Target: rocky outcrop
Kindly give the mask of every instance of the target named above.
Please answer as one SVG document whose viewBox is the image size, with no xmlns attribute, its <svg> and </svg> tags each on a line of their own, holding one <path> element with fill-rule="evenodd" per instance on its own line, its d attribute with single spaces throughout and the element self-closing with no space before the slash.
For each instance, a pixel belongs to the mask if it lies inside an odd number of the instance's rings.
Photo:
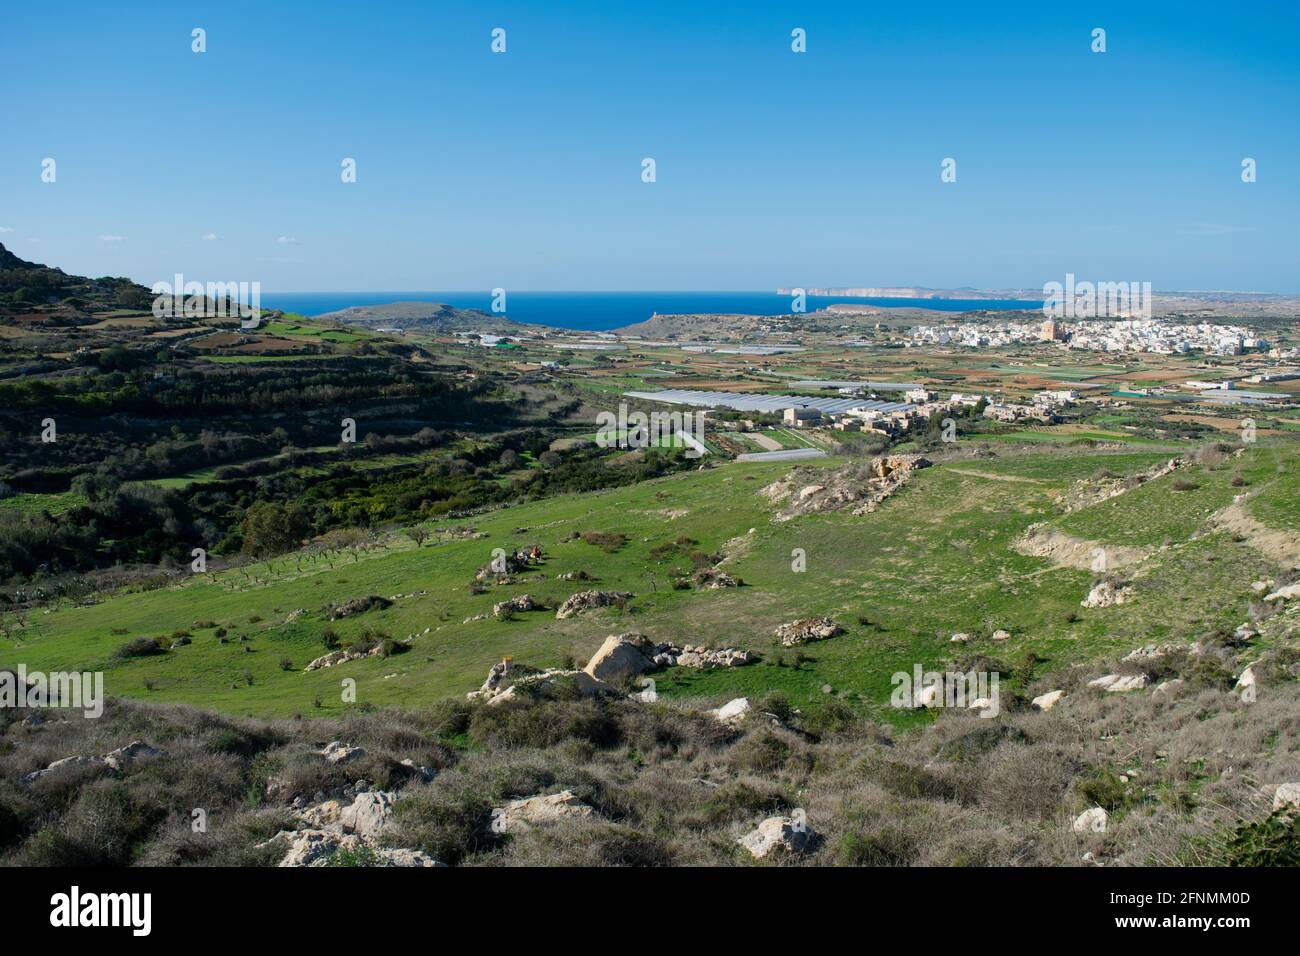
<svg viewBox="0 0 1300 956">
<path fill-rule="evenodd" d="M 1084 599 L 1080 602 L 1082 607 L 1089 608 L 1104 608 L 1124 604 L 1132 595 L 1131 589 L 1122 586 L 1118 587 L 1111 582 L 1104 580 L 1095 585 Z"/>
<path fill-rule="evenodd" d="M 344 744 L 340 740 L 335 740 L 326 745 L 319 753 L 331 764 L 346 764 L 365 756 L 366 752 L 363 748 Z"/>
<path fill-rule="evenodd" d="M 330 607 L 327 612 L 330 621 L 344 618 L 375 609 L 382 609 L 392 606 L 393 602 L 386 598 L 376 595 L 369 595 L 350 600 Z"/>
<path fill-rule="evenodd" d="M 1072 829 L 1074 833 L 1102 833 L 1106 832 L 1108 821 L 1108 812 L 1102 807 L 1093 807 L 1081 813 L 1073 822 Z"/>
<path fill-rule="evenodd" d="M 529 672 L 496 664 L 493 668 L 480 691 L 467 693 L 469 700 L 481 700 L 490 705 L 498 705 L 509 701 L 536 698 L 616 696 L 620 693 L 615 687 L 590 675 L 584 671 L 559 669 Z"/>
<path fill-rule="evenodd" d="M 775 633 L 783 646 L 798 646 L 809 642 L 831 638 L 843 632 L 842 628 L 829 618 L 809 618 L 794 621 L 777 627 Z"/>
<path fill-rule="evenodd" d="M 356 794 L 350 805 L 338 800 L 329 800 L 298 811 L 298 819 L 307 826 L 303 829 L 282 831 L 257 846 L 261 848 L 276 846 L 284 851 L 278 867 L 327 866 L 334 855 L 342 851 L 358 854 L 361 860 L 383 866 L 431 867 L 440 865 L 431 856 L 416 850 L 384 847 L 379 843 L 391 821 L 396 794 L 389 791 L 364 791 Z"/>
<path fill-rule="evenodd" d="M 726 588 L 739 586 L 744 582 L 734 578 L 717 567 L 700 569 L 693 577 L 693 583 L 696 588 L 705 590 Z"/>
<path fill-rule="evenodd" d="M 573 594 L 563 602 L 556 612 L 556 618 L 561 620 L 592 609 L 624 604 L 635 595 L 629 592 L 588 590 Z"/>
<path fill-rule="evenodd" d="M 515 613 L 522 613 L 541 609 L 542 605 L 534 600 L 529 594 L 522 594 L 499 603 L 494 604 L 492 614 L 499 619 L 508 619 Z"/>
<path fill-rule="evenodd" d="M 656 664 L 652 657 L 653 645 L 644 635 L 632 633 L 608 636 L 583 670 L 598 680 L 613 682 L 621 682 L 655 668 Z"/>
<path fill-rule="evenodd" d="M 22 783 L 32 783 L 53 772 L 74 767 L 102 767 L 119 772 L 128 769 L 141 760 L 166 756 L 166 751 L 155 748 L 140 740 L 136 740 L 125 746 L 112 751 L 104 755 L 76 755 L 56 760 L 43 769 L 31 772 L 22 777 Z"/>
<path fill-rule="evenodd" d="M 1145 674 L 1127 675 L 1108 674 L 1089 681 L 1087 686 L 1095 687 L 1110 693 L 1116 693 L 1127 692 L 1142 689 L 1151 683 L 1150 677 Z"/>
<path fill-rule="evenodd" d="M 1300 782 L 1288 782 L 1280 785 L 1274 792 L 1272 807 L 1273 811 L 1285 810 L 1300 811 Z"/>
<path fill-rule="evenodd" d="M 873 512 L 879 504 L 896 491 L 919 469 L 929 466 L 932 462 L 920 455 L 889 455 L 875 458 L 865 465 L 853 464 L 832 473 L 823 470 L 797 469 L 784 478 L 761 489 L 759 493 L 774 503 L 785 503 L 785 507 L 772 518 L 781 523 L 801 515 L 839 511 L 851 507 L 851 513 L 858 516 Z"/>
<path fill-rule="evenodd" d="M 723 723 L 733 725 L 742 722 L 751 709 L 749 698 L 735 698 L 718 708 L 705 712 L 710 716 Z"/>
<path fill-rule="evenodd" d="M 1172 458 L 1128 477 L 1117 476 L 1098 480 L 1084 479 L 1077 482 L 1067 491 L 1062 500 L 1065 512 L 1069 513 L 1094 505 L 1123 494 L 1149 481 L 1169 474 L 1185 463 L 1182 458 Z"/>
<path fill-rule="evenodd" d="M 331 667 L 362 658 L 382 656 L 394 648 L 398 650 L 406 650 L 409 646 L 409 642 L 397 642 L 386 647 L 385 643 L 381 642 L 368 647 L 354 648 L 346 648 L 330 652 L 309 662 L 304 668 L 305 672 Z"/>
<path fill-rule="evenodd" d="M 761 822 L 757 828 L 739 839 L 738 843 L 756 859 L 763 859 L 803 853 L 811 846 L 816 834 L 804 824 L 790 817 L 770 817 Z"/>
<path fill-rule="evenodd" d="M 558 822 L 567 818 L 583 818 L 593 816 L 593 808 L 584 803 L 568 789 L 555 794 L 534 796 L 510 802 L 504 807 L 492 812 L 492 829 L 498 833 L 515 833 Z"/>
<path fill-rule="evenodd" d="M 1042 711 L 1049 711 L 1054 707 L 1066 696 L 1064 691 L 1059 689 L 1048 692 L 1032 699 L 1031 706 L 1036 709 Z"/>
</svg>

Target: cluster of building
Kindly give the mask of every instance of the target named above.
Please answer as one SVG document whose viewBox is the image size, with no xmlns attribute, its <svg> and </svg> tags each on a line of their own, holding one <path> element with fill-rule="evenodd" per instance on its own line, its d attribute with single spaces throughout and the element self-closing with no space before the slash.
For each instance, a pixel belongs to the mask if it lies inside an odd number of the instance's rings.
<svg viewBox="0 0 1300 956">
<path fill-rule="evenodd" d="M 1199 352 L 1220 356 L 1237 355 L 1247 350 L 1268 348 L 1268 343 L 1247 327 L 1206 323 L 1182 324 L 1151 319 L 1109 320 L 1082 320 L 1066 324 L 1050 318 L 1042 322 L 958 323 L 953 325 L 919 326 L 912 328 L 907 342 L 911 345 L 946 345 L 968 347 L 993 347 L 1036 342 L 1060 342 L 1071 348 L 1107 352 L 1142 352 L 1164 354 Z"/>
</svg>

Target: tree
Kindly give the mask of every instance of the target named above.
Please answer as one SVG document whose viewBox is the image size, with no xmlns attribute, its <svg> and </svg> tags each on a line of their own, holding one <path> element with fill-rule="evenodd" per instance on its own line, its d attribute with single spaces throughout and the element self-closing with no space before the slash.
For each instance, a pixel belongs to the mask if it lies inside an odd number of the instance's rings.
<svg viewBox="0 0 1300 956">
<path fill-rule="evenodd" d="M 424 542 L 429 536 L 427 529 L 420 527 L 411 527 L 406 529 L 407 536 L 416 544 L 417 548 L 421 547 Z"/>
<path fill-rule="evenodd" d="M 278 554 L 292 549 L 298 545 L 307 532 L 308 524 L 305 513 L 300 505 L 261 501 L 255 503 L 247 510 L 241 523 L 243 538 L 242 550 L 244 554 L 256 557 Z"/>
</svg>

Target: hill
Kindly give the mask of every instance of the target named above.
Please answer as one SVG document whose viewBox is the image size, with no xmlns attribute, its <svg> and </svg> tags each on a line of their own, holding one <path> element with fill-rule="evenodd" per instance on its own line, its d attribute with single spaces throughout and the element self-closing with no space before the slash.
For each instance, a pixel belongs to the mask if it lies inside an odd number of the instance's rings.
<svg viewBox="0 0 1300 956">
<path fill-rule="evenodd" d="M 68 315 L 87 314 L 119 308 L 143 309 L 149 307 L 153 297 L 148 289 L 127 278 L 104 277 L 97 279 L 69 275 L 59 269 L 21 259 L 0 243 L 0 318 L 28 313 L 64 313 Z"/>
<path fill-rule="evenodd" d="M 528 327 L 499 315 L 494 315 L 475 309 L 460 309 L 439 303 L 411 301 L 371 306 L 356 306 L 318 316 L 317 320 L 341 322 L 374 330 L 393 328 L 434 332 L 490 332 L 503 333 L 518 332 Z"/>
</svg>

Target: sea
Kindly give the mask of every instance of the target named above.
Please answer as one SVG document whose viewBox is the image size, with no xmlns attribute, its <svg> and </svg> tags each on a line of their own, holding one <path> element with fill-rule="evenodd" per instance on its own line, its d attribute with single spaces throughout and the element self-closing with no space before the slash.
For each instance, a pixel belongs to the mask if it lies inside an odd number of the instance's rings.
<svg viewBox="0 0 1300 956">
<path fill-rule="evenodd" d="M 788 315 L 791 310 L 791 296 L 765 292 L 685 291 L 645 292 L 557 292 L 507 292 L 505 314 L 516 322 L 587 331 L 607 331 L 646 320 L 657 314 L 726 313 L 756 315 Z M 261 301 L 265 307 L 314 316 L 354 306 L 380 305 L 400 301 L 425 301 L 491 312 L 492 294 L 488 291 L 458 292 L 262 292 Z M 974 310 L 1041 310 L 1043 300 L 915 298 L 869 298 L 809 295 L 806 299 L 806 311 L 813 311 L 834 303 L 849 303 L 898 308 L 912 307 L 940 312 L 960 312 Z"/>
</svg>

